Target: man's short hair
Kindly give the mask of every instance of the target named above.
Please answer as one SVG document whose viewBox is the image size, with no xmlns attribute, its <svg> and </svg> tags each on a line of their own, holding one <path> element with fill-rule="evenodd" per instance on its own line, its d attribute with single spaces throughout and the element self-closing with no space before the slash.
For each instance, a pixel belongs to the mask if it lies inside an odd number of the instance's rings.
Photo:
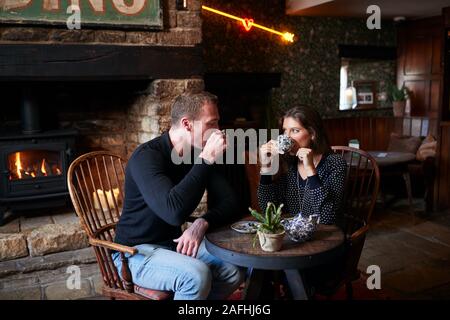
<svg viewBox="0 0 450 320">
<path fill-rule="evenodd" d="M 176 99 L 172 107 L 171 114 L 171 120 L 172 126 L 177 126 L 179 122 L 182 117 L 186 117 L 190 120 L 196 120 L 199 116 L 202 110 L 202 107 L 206 104 L 213 104 L 217 106 L 218 100 L 217 96 L 205 91 L 193 94 L 192 93 L 179 95 Z"/>
</svg>

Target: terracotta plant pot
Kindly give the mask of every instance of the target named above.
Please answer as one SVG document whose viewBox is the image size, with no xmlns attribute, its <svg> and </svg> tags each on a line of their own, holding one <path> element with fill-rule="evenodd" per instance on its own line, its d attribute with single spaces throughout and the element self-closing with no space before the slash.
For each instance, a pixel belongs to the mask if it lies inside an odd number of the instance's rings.
<svg viewBox="0 0 450 320">
<path fill-rule="evenodd" d="M 281 248 L 283 239 L 285 234 L 285 233 L 284 229 L 281 233 L 275 234 L 271 234 L 262 232 L 258 230 L 257 233 L 259 240 L 261 248 L 264 251 L 272 252 L 279 251 Z"/>
<path fill-rule="evenodd" d="M 403 117 L 405 113 L 406 101 L 394 101 L 393 104 L 393 112 L 395 117 Z"/>
</svg>

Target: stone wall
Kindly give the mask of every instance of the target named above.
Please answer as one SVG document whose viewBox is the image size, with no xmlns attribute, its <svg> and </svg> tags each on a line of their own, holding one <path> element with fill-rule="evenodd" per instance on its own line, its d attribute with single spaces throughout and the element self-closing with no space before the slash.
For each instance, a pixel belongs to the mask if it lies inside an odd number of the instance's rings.
<svg viewBox="0 0 450 320">
<path fill-rule="evenodd" d="M 60 128 L 76 128 L 80 133 L 77 145 L 79 154 L 94 150 L 107 150 L 125 157 L 129 155 L 138 144 L 149 140 L 167 128 L 169 124 L 170 105 L 176 95 L 186 91 L 195 91 L 203 88 L 202 80 L 156 80 L 153 84 L 149 83 L 143 89 L 125 85 L 126 89 L 118 89 L 114 85 L 109 89 L 107 85 L 95 92 L 84 90 L 93 84 L 86 84 L 85 88 L 75 83 L 75 89 L 70 88 L 73 84 L 57 84 L 44 101 L 46 109 L 55 113 Z M 69 43 L 165 46 L 195 46 L 202 42 L 201 0 L 188 0 L 188 10 L 177 11 L 174 0 L 162 0 L 164 29 L 159 31 L 113 30 L 85 28 L 81 24 L 81 30 L 68 30 L 63 27 L 37 26 L 18 26 L 0 25 L 0 43 Z M 13 121 L 18 119 L 3 119 L 3 121 Z M 15 114 L 16 118 L 20 118 L 20 114 Z"/>
<path fill-rule="evenodd" d="M 175 5 L 175 0 L 162 0 L 164 29 L 163 31 L 131 31 L 117 30 L 93 29 L 85 28 L 81 24 L 81 30 L 70 30 L 63 28 L 54 28 L 46 26 L 4 26 L 0 25 L 0 42 L 38 42 L 61 43 L 94 43 L 117 44 L 136 44 L 155 45 L 188 46 L 199 44 L 202 40 L 200 9 L 201 9 L 201 0 L 192 0 L 188 1 L 188 11 L 177 11 Z"/>
<path fill-rule="evenodd" d="M 131 107 L 127 115 L 126 143 L 127 147 L 128 155 L 140 144 L 150 140 L 159 135 L 164 131 L 169 129 L 170 125 L 170 113 L 171 107 L 175 99 L 179 94 L 186 93 L 195 93 L 204 90 L 204 83 L 202 79 L 176 80 L 169 80 L 156 80 L 150 85 L 147 91 L 143 93 Z"/>
</svg>

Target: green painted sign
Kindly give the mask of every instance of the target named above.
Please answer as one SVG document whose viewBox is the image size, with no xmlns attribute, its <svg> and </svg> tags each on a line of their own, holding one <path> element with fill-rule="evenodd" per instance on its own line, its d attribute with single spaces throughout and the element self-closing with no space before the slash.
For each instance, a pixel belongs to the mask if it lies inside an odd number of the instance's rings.
<svg viewBox="0 0 450 320">
<path fill-rule="evenodd" d="M 0 22 L 9 23 L 32 24 L 36 23 L 41 24 L 72 24 L 79 20 L 81 26 L 101 26 L 117 28 L 132 27 L 162 29 L 162 10 L 160 0 L 0 0 Z"/>
</svg>

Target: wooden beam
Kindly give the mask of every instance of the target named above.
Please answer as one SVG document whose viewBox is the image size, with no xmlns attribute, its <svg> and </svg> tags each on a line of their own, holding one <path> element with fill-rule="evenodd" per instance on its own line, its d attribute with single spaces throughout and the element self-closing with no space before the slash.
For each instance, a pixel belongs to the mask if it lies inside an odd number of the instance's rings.
<svg viewBox="0 0 450 320">
<path fill-rule="evenodd" d="M 141 79 L 188 78 L 195 76 L 203 75 L 204 69 L 201 46 L 179 47 L 157 46 L 81 44 L 0 44 L 0 81 L 14 81 L 77 80 L 112 80 Z"/>
<path fill-rule="evenodd" d="M 339 57 L 344 58 L 353 58 L 368 59 L 391 60 L 395 60 L 397 57 L 397 47 L 368 46 L 352 45 L 339 45 Z"/>
<path fill-rule="evenodd" d="M 207 89 L 212 88 L 234 88 L 249 89 L 253 88 L 262 89 L 269 89 L 277 87 L 280 87 L 281 81 L 281 73 L 246 73 L 239 72 L 235 73 L 207 73 L 204 75 L 205 85 Z"/>
</svg>

